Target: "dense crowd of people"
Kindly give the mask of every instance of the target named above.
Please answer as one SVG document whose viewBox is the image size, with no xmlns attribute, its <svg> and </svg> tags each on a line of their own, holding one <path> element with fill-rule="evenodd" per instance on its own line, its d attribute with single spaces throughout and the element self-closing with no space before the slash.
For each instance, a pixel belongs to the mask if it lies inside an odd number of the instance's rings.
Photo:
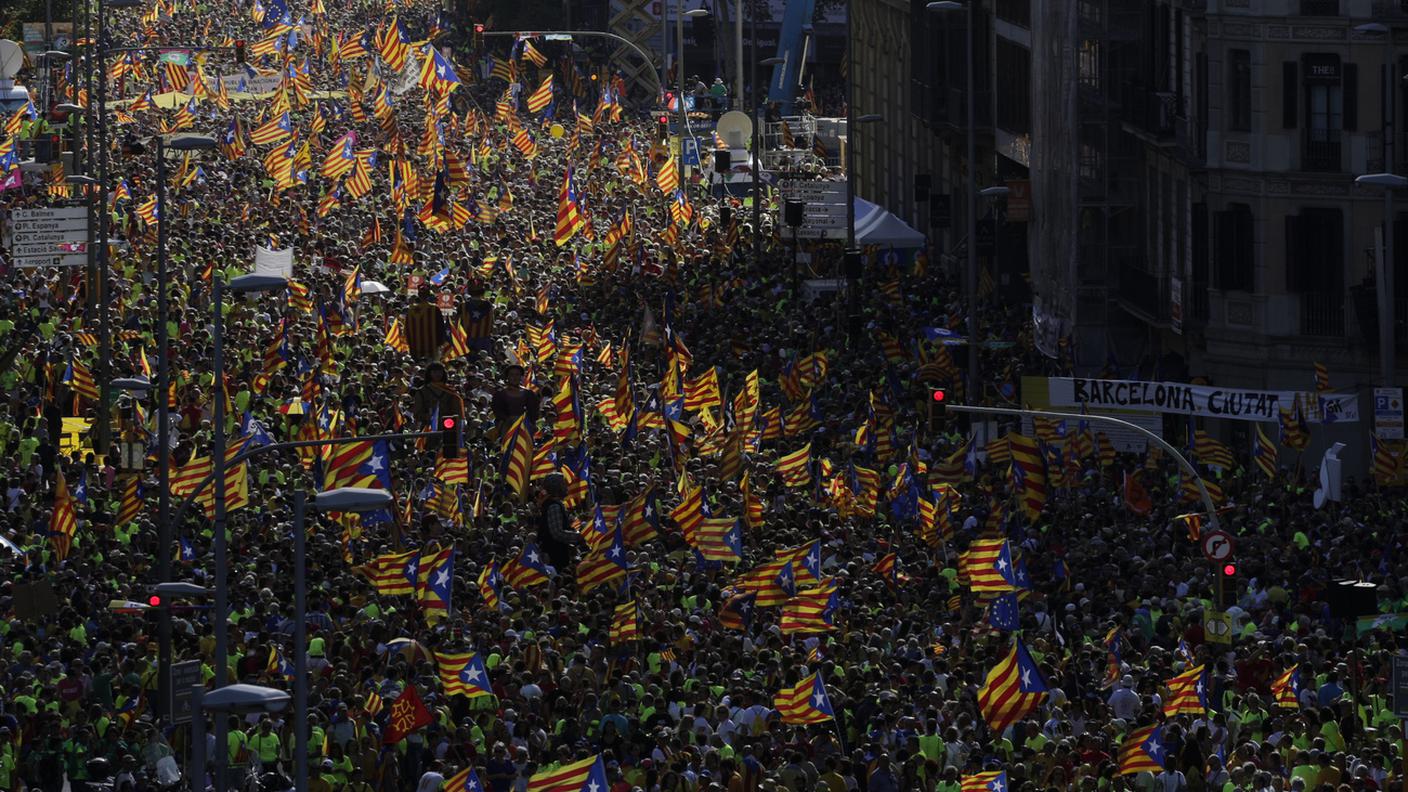
<svg viewBox="0 0 1408 792">
<path fill-rule="evenodd" d="M 249 44 L 250 78 L 284 75 L 274 95 L 172 86 L 237 70 L 224 49 L 184 62 L 155 53 L 109 57 L 111 279 L 99 295 L 85 290 L 82 270 L 7 267 L 0 285 L 0 437 L 4 458 L 0 790 L 158 787 L 172 766 L 193 774 L 190 728 L 164 716 L 158 690 L 159 616 L 142 608 L 167 553 L 176 579 L 215 586 L 215 523 L 192 484 L 222 431 L 237 454 L 262 444 L 460 427 L 441 437 L 261 452 L 227 485 L 228 680 L 293 690 L 293 658 L 307 656 L 310 790 L 577 789 L 656 792 L 1058 790 L 1378 790 L 1405 784 L 1403 739 L 1389 690 L 1408 607 L 1401 494 L 1349 481 L 1343 501 L 1317 510 L 1300 481 L 1263 475 L 1245 459 L 1218 474 L 1241 566 L 1219 603 L 1217 573 L 1191 541 L 1180 479 L 1170 460 L 1103 453 L 1081 427 L 1044 427 L 1041 504 L 1007 439 L 974 448 L 960 419 L 930 412 L 929 387 L 960 391 L 963 319 L 957 288 L 941 260 L 869 250 L 856 302 L 804 295 L 776 215 L 710 196 L 701 178 L 671 187 L 672 161 L 619 75 L 575 60 L 562 44 L 528 41 L 488 57 L 450 47 L 459 75 L 419 69 L 447 25 L 431 3 L 154 2 L 111 11 L 112 47 Z M 223 789 L 291 786 L 296 720 L 287 711 L 205 718 L 211 780 Z M 985 290 L 979 382 L 972 400 L 1013 400 L 1016 376 L 1065 370 L 1034 350 L 1023 308 Z M 309 517 L 307 645 L 294 646 L 293 494 L 351 484 L 389 488 L 395 504 L 377 513 Z M 160 300 L 168 309 L 170 391 L 113 395 L 113 445 L 101 455 L 63 419 L 97 420 L 101 303 L 111 312 L 112 377 L 157 376 Z M 213 373 L 213 280 L 251 272 L 257 247 L 293 251 L 289 289 L 226 298 L 223 382 Z M 209 600 L 169 601 L 175 661 L 198 660 L 207 687 L 217 684 L 216 619 Z M 206 131 L 222 148 L 170 159 L 168 207 L 157 208 L 153 134 Z M 50 170 L 0 194 L 3 208 L 46 206 L 80 197 Z M 1340 576 L 1372 582 L 1379 619 L 1356 619 L 1328 606 L 1327 588 Z M 170 546 L 159 541 L 157 459 L 168 453 L 173 474 Z M 171 294 L 157 291 L 157 225 L 166 222 Z M 1226 611 L 1235 639 L 1225 644 L 1203 630 L 1206 611 Z M 800 275 L 839 273 L 839 254 L 818 248 Z M 1006 666 L 1022 670 L 1011 699 L 992 701 Z M 57 87 L 86 104 L 78 61 Z M 120 449 L 134 441 L 147 455 L 134 473 Z M 1194 696 L 1168 683 L 1202 667 Z M 158 399 L 170 399 L 170 433 L 157 427 Z M 1136 476 L 1149 504 L 1133 505 L 1125 477 Z M 978 568 L 977 552 L 998 545 L 1000 563 Z M 549 73 L 548 108 L 530 109 Z"/>
</svg>

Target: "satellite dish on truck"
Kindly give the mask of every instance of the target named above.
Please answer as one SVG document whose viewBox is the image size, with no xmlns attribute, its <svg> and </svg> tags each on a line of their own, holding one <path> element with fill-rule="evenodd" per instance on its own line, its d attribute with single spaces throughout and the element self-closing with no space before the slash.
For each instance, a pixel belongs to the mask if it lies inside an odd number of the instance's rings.
<svg viewBox="0 0 1408 792">
<path fill-rule="evenodd" d="M 719 136 L 730 149 L 742 149 L 747 147 L 746 141 L 751 138 L 753 127 L 753 121 L 747 114 L 739 111 L 729 111 L 721 116 L 716 126 L 716 130 Z"/>
<path fill-rule="evenodd" d="M 0 39 L 0 83 L 11 81 L 19 71 L 23 64 L 24 54 L 20 45 L 14 41 L 6 39 Z"/>
<path fill-rule="evenodd" d="M 25 56 L 20 45 L 14 41 L 0 39 L 0 112 L 8 116 L 29 104 L 29 93 L 24 87 L 15 85 L 14 78 L 23 66 Z"/>
</svg>

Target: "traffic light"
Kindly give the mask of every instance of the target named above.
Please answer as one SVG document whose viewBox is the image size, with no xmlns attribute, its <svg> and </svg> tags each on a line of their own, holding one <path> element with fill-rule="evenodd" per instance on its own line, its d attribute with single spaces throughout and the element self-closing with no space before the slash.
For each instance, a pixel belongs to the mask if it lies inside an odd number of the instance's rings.
<svg viewBox="0 0 1408 792">
<path fill-rule="evenodd" d="M 1235 564 L 1230 562 L 1223 565 L 1222 570 L 1222 574 L 1226 577 L 1231 577 L 1235 576 L 1237 572 L 1237 568 Z"/>
<path fill-rule="evenodd" d="M 34 138 L 33 143 L 33 156 L 36 163 L 47 164 L 58 160 L 62 151 L 61 137 L 57 134 L 50 134 Z"/>
<path fill-rule="evenodd" d="M 236 39 L 233 44 L 236 63 L 242 65 L 246 63 L 246 41 L 243 39 Z"/>
<path fill-rule="evenodd" d="M 152 608 L 159 608 L 164 605 L 163 598 L 158 594 L 151 594 L 148 599 L 148 606 Z"/>
<path fill-rule="evenodd" d="M 657 139 L 662 142 L 668 140 L 669 134 L 669 121 L 667 115 L 662 115 L 658 117 L 657 126 Z"/>
<path fill-rule="evenodd" d="M 474 23 L 473 30 L 472 40 L 471 44 L 474 51 L 479 52 L 483 50 L 483 36 L 486 26 L 482 23 Z"/>
<path fill-rule="evenodd" d="M 441 452 L 444 459 L 453 459 L 458 457 L 461 444 L 461 425 L 458 416 L 446 416 L 441 419 Z"/>
</svg>

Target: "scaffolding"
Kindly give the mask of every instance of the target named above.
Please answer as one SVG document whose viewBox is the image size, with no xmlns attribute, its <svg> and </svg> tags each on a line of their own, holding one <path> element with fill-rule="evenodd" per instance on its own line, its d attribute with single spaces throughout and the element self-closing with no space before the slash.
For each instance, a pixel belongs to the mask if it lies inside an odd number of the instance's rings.
<svg viewBox="0 0 1408 792">
<path fill-rule="evenodd" d="M 761 132 L 762 163 L 765 170 L 783 173 L 807 172 L 812 173 L 829 173 L 840 160 L 840 146 L 823 144 L 819 149 L 817 144 L 821 139 L 818 119 L 808 114 L 782 117 L 779 121 L 765 123 Z"/>
<path fill-rule="evenodd" d="M 662 37 L 662 23 L 659 16 L 651 13 L 652 0 L 616 0 L 610 4 L 613 9 L 619 7 L 619 11 L 612 15 L 609 24 L 609 32 L 627 40 L 637 47 L 637 51 L 652 52 L 656 41 Z M 658 100 L 657 90 L 659 83 L 655 72 L 658 64 L 645 63 L 636 59 L 627 44 L 617 44 L 611 55 L 611 62 L 618 65 L 629 88 L 651 97 L 652 102 Z"/>
</svg>

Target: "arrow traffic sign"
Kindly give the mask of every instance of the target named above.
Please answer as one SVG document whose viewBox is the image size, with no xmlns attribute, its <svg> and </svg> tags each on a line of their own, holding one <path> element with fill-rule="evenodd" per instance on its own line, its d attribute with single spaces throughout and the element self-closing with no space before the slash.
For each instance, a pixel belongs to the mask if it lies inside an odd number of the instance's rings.
<svg viewBox="0 0 1408 792">
<path fill-rule="evenodd" d="M 1210 562 L 1219 563 L 1231 558 L 1234 548 L 1234 542 L 1230 535 L 1222 531 L 1213 531 L 1203 535 L 1201 542 L 1202 553 Z"/>
</svg>

